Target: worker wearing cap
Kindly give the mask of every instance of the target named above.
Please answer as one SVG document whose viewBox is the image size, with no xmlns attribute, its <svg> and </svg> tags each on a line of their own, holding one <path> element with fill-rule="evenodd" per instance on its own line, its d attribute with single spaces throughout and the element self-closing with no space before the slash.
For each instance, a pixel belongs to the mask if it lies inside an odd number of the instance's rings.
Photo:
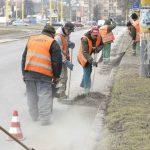
<svg viewBox="0 0 150 150">
<path fill-rule="evenodd" d="M 68 76 L 67 68 L 70 68 L 68 69 L 73 70 L 73 65 L 71 61 L 70 60 L 70 55 L 69 48 L 73 49 L 75 47 L 75 43 L 70 41 L 70 36 L 71 32 L 74 32 L 74 24 L 70 23 L 72 22 L 68 22 L 62 27 L 58 28 L 55 35 L 55 39 L 59 45 L 61 49 L 62 56 L 63 62 L 62 66 L 62 70 L 59 83 L 59 88 L 57 92 L 57 94 L 59 98 L 59 100 L 61 100 L 67 98 L 67 95 L 65 93 L 67 84 Z"/>
<path fill-rule="evenodd" d="M 80 64 L 83 68 L 83 77 L 80 86 L 85 89 L 85 92 L 89 92 L 89 91 L 91 87 L 91 77 L 92 69 L 92 65 L 96 67 L 97 67 L 97 63 L 92 57 L 92 53 L 98 53 L 103 47 L 101 39 L 99 32 L 99 30 L 97 26 L 95 26 L 91 28 L 91 30 L 84 34 L 84 35 L 81 39 L 81 43 L 80 48 L 78 52 L 78 60 Z"/>
<path fill-rule="evenodd" d="M 31 36 L 28 41 L 24 52 L 22 58 L 22 74 L 26 85 L 27 99 L 28 104 L 29 108 L 29 112 L 33 121 L 37 121 L 39 118 L 41 122 L 41 125 L 48 125 L 50 121 L 50 117 L 52 110 L 53 105 L 52 92 L 52 84 L 57 82 L 60 76 L 62 65 L 62 57 L 60 48 L 56 41 L 54 39 L 55 30 L 52 26 L 48 25 L 46 25 L 42 31 L 42 33 L 38 35 Z"/>
<path fill-rule="evenodd" d="M 112 31 L 116 26 L 115 20 L 114 22 L 112 19 L 108 19 L 107 21 L 106 19 L 104 25 L 99 28 L 100 35 L 102 36 L 102 40 L 104 44 L 103 51 L 102 49 L 103 63 L 105 64 L 109 63 L 110 59 L 111 44 L 114 40 L 115 39 Z"/>
<path fill-rule="evenodd" d="M 131 37 L 133 42 L 132 45 L 132 55 L 135 56 L 136 54 L 136 44 L 135 40 L 136 36 L 136 28 L 132 25 L 131 21 L 128 21 L 126 25 L 128 29 L 129 34 Z"/>
<path fill-rule="evenodd" d="M 134 27 L 132 30 L 131 34 L 133 42 L 135 46 L 134 47 L 134 55 L 140 55 L 140 27 L 139 18 L 137 14 L 135 13 L 134 12 L 131 16 L 130 21 L 131 19 L 131 22 Z"/>
</svg>

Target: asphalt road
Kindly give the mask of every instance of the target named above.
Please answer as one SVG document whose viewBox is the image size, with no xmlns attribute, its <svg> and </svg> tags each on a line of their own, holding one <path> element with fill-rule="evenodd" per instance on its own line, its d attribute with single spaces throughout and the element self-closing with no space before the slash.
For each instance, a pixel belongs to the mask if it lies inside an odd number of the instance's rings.
<svg viewBox="0 0 150 150">
<path fill-rule="evenodd" d="M 83 150 L 88 141 L 87 139 L 89 134 L 91 133 L 93 123 L 97 110 L 96 108 L 90 107 L 78 106 L 64 105 L 54 100 L 54 107 L 50 126 L 40 126 L 40 122 L 32 122 L 28 113 L 28 108 L 26 102 L 25 89 L 25 85 L 22 80 L 21 69 L 21 57 L 27 41 L 26 39 L 17 39 L 16 41 L 4 43 L 0 43 L 0 106 L 0 125 L 9 131 L 13 111 L 16 110 L 19 112 L 19 118 L 21 125 L 22 132 L 25 139 L 23 142 L 29 146 L 27 147 L 33 147 L 37 150 Z M 76 46 L 73 52 L 73 57 L 74 69 L 72 73 L 71 87 L 70 96 L 72 98 L 77 95 L 82 93 L 83 91 L 79 86 L 82 76 L 82 69 L 78 63 L 76 58 L 79 47 L 81 37 L 86 30 L 83 30 L 75 32 L 71 35 L 71 40 L 75 42 Z M 8 141 L 6 140 L 7 136 L 0 131 L 0 145 L 3 150 L 23 150 L 23 148 L 14 142 Z M 116 36 L 120 34 L 122 29 L 116 29 L 115 34 Z M 101 87 L 105 87 L 101 83 Z M 107 80 L 106 76 L 104 79 Z"/>
</svg>

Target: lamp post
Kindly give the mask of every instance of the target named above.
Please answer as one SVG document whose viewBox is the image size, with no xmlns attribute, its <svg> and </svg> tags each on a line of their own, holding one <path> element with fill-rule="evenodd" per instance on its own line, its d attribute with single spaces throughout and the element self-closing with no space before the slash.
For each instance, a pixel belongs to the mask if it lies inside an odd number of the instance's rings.
<svg viewBox="0 0 150 150">
<path fill-rule="evenodd" d="M 57 11 L 57 23 L 59 19 L 59 4 L 58 0 L 57 0 L 56 4 L 57 6 L 56 5 Z"/>
<path fill-rule="evenodd" d="M 43 20 L 43 0 L 41 0 L 41 4 L 42 2 L 41 7 L 41 17 Z"/>
<path fill-rule="evenodd" d="M 61 0 L 61 23 L 63 20 L 63 0 Z"/>
<path fill-rule="evenodd" d="M 49 4 L 50 6 L 50 13 L 49 18 L 50 22 L 49 22 L 51 26 L 52 24 L 52 0 L 50 0 Z"/>
<path fill-rule="evenodd" d="M 24 20 L 24 0 L 22 0 L 22 20 Z"/>
<path fill-rule="evenodd" d="M 16 21 L 17 19 L 18 15 L 17 8 L 18 10 L 18 5 L 17 0 L 16 1 Z"/>
<path fill-rule="evenodd" d="M 6 22 L 6 26 L 9 18 L 8 13 L 8 0 L 5 0 L 5 10 Z"/>
</svg>

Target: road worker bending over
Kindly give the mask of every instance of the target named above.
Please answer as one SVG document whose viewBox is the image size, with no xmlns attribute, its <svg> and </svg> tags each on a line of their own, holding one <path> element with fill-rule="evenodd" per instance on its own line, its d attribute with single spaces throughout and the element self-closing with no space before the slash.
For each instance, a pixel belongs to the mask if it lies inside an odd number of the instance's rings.
<svg viewBox="0 0 150 150">
<path fill-rule="evenodd" d="M 60 76 L 61 71 L 62 67 L 62 57 L 60 48 L 56 41 L 54 39 L 55 30 L 52 26 L 48 25 L 46 25 L 43 30 L 42 33 L 43 34 L 31 36 L 28 41 L 24 52 L 22 58 L 22 72 L 25 83 L 26 84 L 27 100 L 29 108 L 29 112 L 33 121 L 37 121 L 39 118 L 41 122 L 41 125 L 48 125 L 50 121 L 50 116 L 52 112 L 53 103 L 52 94 L 52 83 L 56 84 Z"/>
<path fill-rule="evenodd" d="M 106 19 L 104 25 L 99 28 L 99 31 L 102 38 L 102 40 L 104 44 L 104 46 L 102 50 L 103 62 L 105 64 L 109 63 L 110 59 L 111 45 L 111 44 L 114 40 L 115 39 L 112 31 L 116 26 L 116 24 L 112 19 L 108 19 L 107 21 Z"/>
<path fill-rule="evenodd" d="M 129 34 L 131 37 L 133 42 L 132 43 L 132 55 L 135 56 L 136 56 L 136 40 L 135 42 L 136 36 L 136 29 L 135 28 L 129 20 L 126 25 L 127 25 L 128 30 Z"/>
<path fill-rule="evenodd" d="M 83 68 L 83 76 L 82 81 L 80 85 L 82 87 L 85 89 L 85 92 L 89 92 L 89 91 L 91 87 L 91 77 L 92 69 L 92 65 L 96 67 L 97 67 L 97 63 L 92 57 L 92 53 L 97 53 L 101 50 L 103 46 L 102 45 L 102 41 L 100 36 L 98 27 L 97 26 L 93 26 L 91 30 L 86 33 L 85 34 L 81 39 L 81 43 L 80 48 L 78 54 L 78 60 L 81 65 Z"/>
<path fill-rule="evenodd" d="M 62 56 L 63 62 L 62 66 L 62 70 L 59 83 L 59 88 L 57 92 L 57 96 L 59 97 L 59 100 L 66 99 L 67 97 L 66 93 L 65 95 L 67 83 L 68 78 L 68 74 L 67 69 L 68 68 L 71 70 L 73 70 L 73 65 L 71 61 L 70 60 L 70 55 L 69 48 L 73 49 L 75 47 L 75 43 L 70 41 L 70 36 L 71 32 L 74 32 L 74 26 L 71 22 L 67 22 L 63 27 L 58 28 L 55 35 L 55 39 L 59 45 L 61 49 Z"/>
<path fill-rule="evenodd" d="M 134 12 L 131 16 L 130 20 L 132 24 L 132 26 L 135 28 L 132 28 L 131 34 L 133 41 L 134 48 L 133 51 L 134 49 L 133 55 L 138 55 L 139 57 L 140 53 L 140 27 L 139 18 L 137 14 L 135 13 Z"/>
</svg>

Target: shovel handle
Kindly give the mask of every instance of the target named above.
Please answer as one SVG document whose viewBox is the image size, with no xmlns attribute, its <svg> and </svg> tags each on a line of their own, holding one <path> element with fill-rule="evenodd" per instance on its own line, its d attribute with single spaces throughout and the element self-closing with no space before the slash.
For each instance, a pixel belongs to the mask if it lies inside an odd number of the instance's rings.
<svg viewBox="0 0 150 150">
<path fill-rule="evenodd" d="M 15 141 L 20 145 L 23 147 L 27 150 L 36 150 L 32 148 L 31 149 L 29 148 L 24 144 L 17 139 L 13 136 L 6 130 L 1 126 L 0 125 L 0 130 L 1 130 Z"/>
</svg>

